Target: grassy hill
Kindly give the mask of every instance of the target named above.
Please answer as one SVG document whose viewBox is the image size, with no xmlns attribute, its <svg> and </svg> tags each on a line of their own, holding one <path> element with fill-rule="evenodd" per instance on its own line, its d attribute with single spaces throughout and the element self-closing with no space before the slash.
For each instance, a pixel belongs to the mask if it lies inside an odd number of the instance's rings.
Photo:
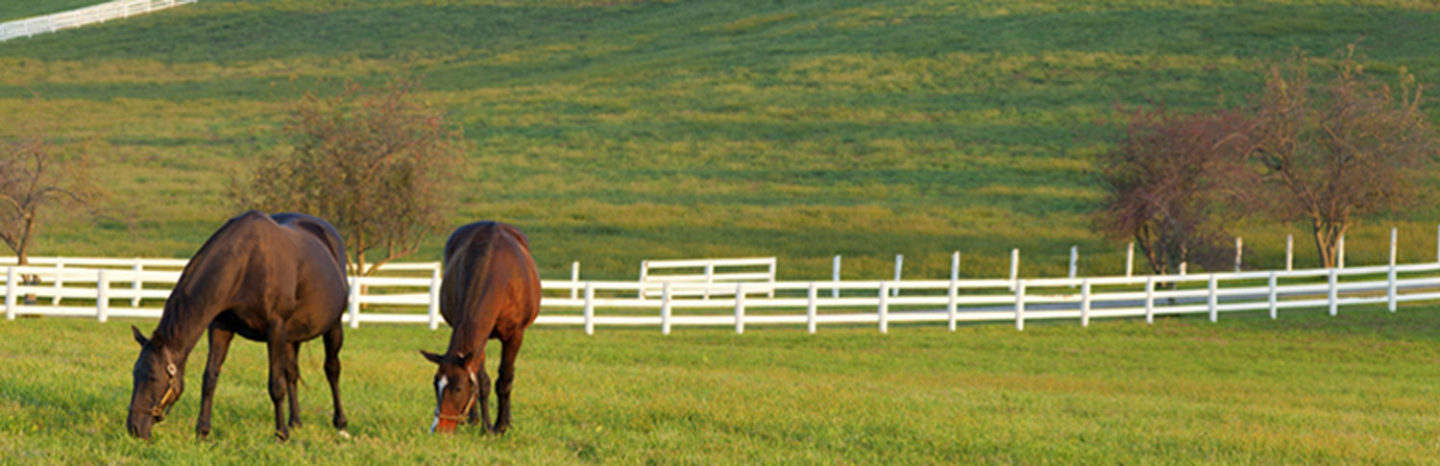
<svg viewBox="0 0 1440 466">
<path fill-rule="evenodd" d="M 114 202 L 109 219 L 50 218 L 37 254 L 187 256 L 234 210 L 223 202 L 224 185 L 260 151 L 274 150 L 273 133 L 289 102 L 307 89 L 333 90 L 344 80 L 379 82 L 399 73 L 425 76 L 427 100 L 445 107 L 474 143 L 454 224 L 485 218 L 514 222 L 529 234 L 544 275 L 563 276 L 571 260 L 581 260 L 586 276 L 633 277 L 640 259 L 778 254 L 782 277 L 828 276 L 829 256 L 843 253 L 848 277 L 884 277 L 896 253 L 906 254 L 906 276 L 944 276 L 951 249 L 965 252 L 964 276 L 1003 276 L 1012 246 L 1025 251 L 1024 275 L 1061 275 L 1072 243 L 1082 247 L 1084 272 L 1121 271 L 1124 245 L 1098 236 L 1087 217 L 1102 198 L 1093 175 L 1094 156 L 1106 148 L 1115 107 L 1159 99 L 1181 109 L 1240 102 L 1258 89 L 1257 64 L 1300 48 L 1322 56 L 1357 40 L 1379 75 L 1406 67 L 1425 83 L 1440 83 L 1440 14 L 1432 1 L 1157 2 L 989 1 L 612 1 L 386 0 L 325 2 L 205 0 L 190 6 L 94 27 L 0 44 L 0 135 L 38 129 L 73 142 L 89 141 Z M 1398 218 L 1371 220 L 1349 238 L 1351 263 L 1382 262 L 1389 225 L 1401 226 L 1402 261 L 1430 258 L 1438 209 L 1427 207 Z M 1301 265 L 1315 263 L 1301 228 L 1259 220 L 1241 226 L 1249 264 L 1279 264 L 1286 232 L 1296 233 Z M 436 259 L 445 233 L 434 237 L 414 260 Z"/>
</svg>

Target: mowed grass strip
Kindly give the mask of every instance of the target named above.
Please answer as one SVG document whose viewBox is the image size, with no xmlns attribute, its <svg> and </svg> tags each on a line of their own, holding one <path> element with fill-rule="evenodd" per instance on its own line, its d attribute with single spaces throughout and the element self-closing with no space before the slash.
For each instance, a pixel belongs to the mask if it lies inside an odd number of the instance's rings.
<svg viewBox="0 0 1440 466">
<path fill-rule="evenodd" d="M 896 325 L 884 336 L 869 327 L 824 327 L 813 336 L 798 328 L 749 327 L 743 336 L 724 329 L 679 328 L 667 338 L 656 331 L 599 329 L 593 337 L 574 329 L 537 328 L 528 333 L 515 384 L 515 430 L 497 439 L 468 428 L 449 438 L 426 434 L 433 408 L 432 367 L 415 350 L 443 350 L 449 333 L 416 326 L 367 325 L 347 332 L 342 386 L 354 439 L 340 439 L 329 426 L 330 404 L 318 343 L 302 349 L 302 409 L 306 423 L 286 445 L 273 441 L 262 345 L 240 340 L 233 346 L 216 394 L 214 435 L 206 442 L 192 438 L 205 353 L 202 342 L 190 358 L 184 395 L 149 444 L 128 438 L 123 425 L 131 384 L 130 371 L 137 349 L 124 320 L 26 319 L 0 323 L 0 455 L 15 462 L 78 463 L 143 461 L 308 463 L 403 462 L 567 463 L 580 462 L 972 463 L 977 462 L 1068 463 L 1393 463 L 1428 462 L 1440 454 L 1437 385 L 1440 375 L 1440 314 L 1432 307 L 1406 306 L 1397 313 L 1347 309 L 1332 319 L 1321 310 L 1284 312 L 1276 322 L 1257 314 L 1225 315 L 1217 325 L 1198 318 L 1160 318 L 1153 327 L 1138 321 L 1097 321 L 1087 330 L 1073 322 L 1033 323 L 1023 333 L 1005 325 L 968 326 L 952 333 L 937 325 Z M 499 346 L 491 344 L 488 363 L 493 374 Z M 154 321 L 136 321 L 148 332 Z"/>
</svg>

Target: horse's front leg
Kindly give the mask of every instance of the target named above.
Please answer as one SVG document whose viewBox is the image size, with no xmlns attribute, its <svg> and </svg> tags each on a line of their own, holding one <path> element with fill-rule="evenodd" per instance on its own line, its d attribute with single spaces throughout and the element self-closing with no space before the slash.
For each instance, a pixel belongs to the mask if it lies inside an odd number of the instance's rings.
<svg viewBox="0 0 1440 466">
<path fill-rule="evenodd" d="M 211 431 L 211 423 L 213 396 L 218 380 L 221 368 L 228 352 L 228 348 L 233 338 L 233 332 L 221 329 L 212 324 L 208 331 L 209 349 L 206 366 L 203 377 L 201 404 L 196 426 L 197 437 L 206 438 Z"/>
<path fill-rule="evenodd" d="M 269 392 L 274 408 L 276 429 L 275 434 L 278 440 L 283 441 L 288 440 L 289 430 L 284 418 L 284 403 L 288 388 L 287 376 L 293 356 L 292 345 L 286 340 L 283 322 L 276 321 L 271 323 L 267 336 L 267 342 L 269 357 Z"/>
<path fill-rule="evenodd" d="M 509 340 L 502 340 L 502 359 L 499 366 L 496 384 L 497 408 L 497 417 L 492 431 L 501 434 L 508 430 L 511 424 L 511 407 L 510 398 L 512 391 L 515 372 L 515 362 L 523 342 L 523 331 L 514 335 Z"/>
</svg>

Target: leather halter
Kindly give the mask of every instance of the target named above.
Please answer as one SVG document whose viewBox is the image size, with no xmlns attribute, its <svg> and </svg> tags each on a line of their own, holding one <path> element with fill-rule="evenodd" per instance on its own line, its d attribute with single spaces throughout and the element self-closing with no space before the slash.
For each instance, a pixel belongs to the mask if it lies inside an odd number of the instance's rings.
<svg viewBox="0 0 1440 466">
<path fill-rule="evenodd" d="M 468 421 L 468 415 L 475 404 L 478 397 L 478 393 L 471 396 L 459 415 L 443 415 L 438 405 L 436 411 L 435 415 L 437 419 L 461 423 Z M 471 372 L 470 377 L 472 384 L 477 385 L 478 392 L 478 382 L 475 374 Z"/>
<path fill-rule="evenodd" d="M 156 418 L 163 418 L 165 413 L 165 406 L 177 392 L 177 382 L 178 378 L 173 371 L 174 364 L 167 365 L 167 372 L 170 376 L 167 385 L 167 389 L 159 402 L 147 410 L 143 410 L 134 408 L 130 408 L 130 412 L 142 411 L 147 413 Z"/>
</svg>

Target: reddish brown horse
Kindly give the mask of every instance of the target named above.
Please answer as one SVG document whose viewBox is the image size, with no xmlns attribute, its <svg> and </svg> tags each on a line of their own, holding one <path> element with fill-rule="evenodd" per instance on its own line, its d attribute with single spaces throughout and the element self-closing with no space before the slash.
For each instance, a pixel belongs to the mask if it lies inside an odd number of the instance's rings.
<svg viewBox="0 0 1440 466">
<path fill-rule="evenodd" d="M 514 379 L 515 361 L 521 347 L 525 329 L 536 319 L 539 310 L 541 287 L 525 236 L 515 226 L 489 221 L 469 224 L 457 229 L 447 241 L 444 259 L 444 278 L 441 289 L 441 313 L 453 330 L 447 351 L 442 355 L 421 351 L 426 358 L 439 365 L 434 379 L 437 401 L 431 432 L 451 432 L 462 421 L 479 422 L 490 432 L 503 433 L 511 424 L 510 396 Z M 485 371 L 485 344 L 491 337 L 502 342 L 501 361 L 495 386 L 498 412 L 494 425 L 490 424 L 488 401 L 490 380 Z"/>
<path fill-rule="evenodd" d="M 277 437 L 285 441 L 291 426 L 300 426 L 298 403 L 295 396 L 298 373 L 297 354 L 300 343 L 323 335 L 326 354 L 325 369 L 334 404 L 333 425 L 343 433 L 347 422 L 341 406 L 338 383 L 340 368 L 338 356 L 343 340 L 341 320 L 348 298 L 343 243 L 334 228 L 326 221 L 303 214 L 275 214 L 272 218 L 254 210 L 231 219 L 212 235 L 188 263 L 164 307 L 159 324 L 149 339 L 132 326 L 133 335 L 142 348 L 133 370 L 134 382 L 127 427 L 132 436 L 149 439 L 152 425 L 160 421 L 182 394 L 185 363 L 204 329 L 209 329 L 209 353 L 203 380 L 201 405 L 196 431 L 201 438 L 209 435 L 212 397 L 230 342 L 236 332 L 247 339 L 267 342 L 269 355 L 269 394 L 274 405 Z M 289 395 L 290 424 L 284 422 L 282 404 Z"/>
</svg>

